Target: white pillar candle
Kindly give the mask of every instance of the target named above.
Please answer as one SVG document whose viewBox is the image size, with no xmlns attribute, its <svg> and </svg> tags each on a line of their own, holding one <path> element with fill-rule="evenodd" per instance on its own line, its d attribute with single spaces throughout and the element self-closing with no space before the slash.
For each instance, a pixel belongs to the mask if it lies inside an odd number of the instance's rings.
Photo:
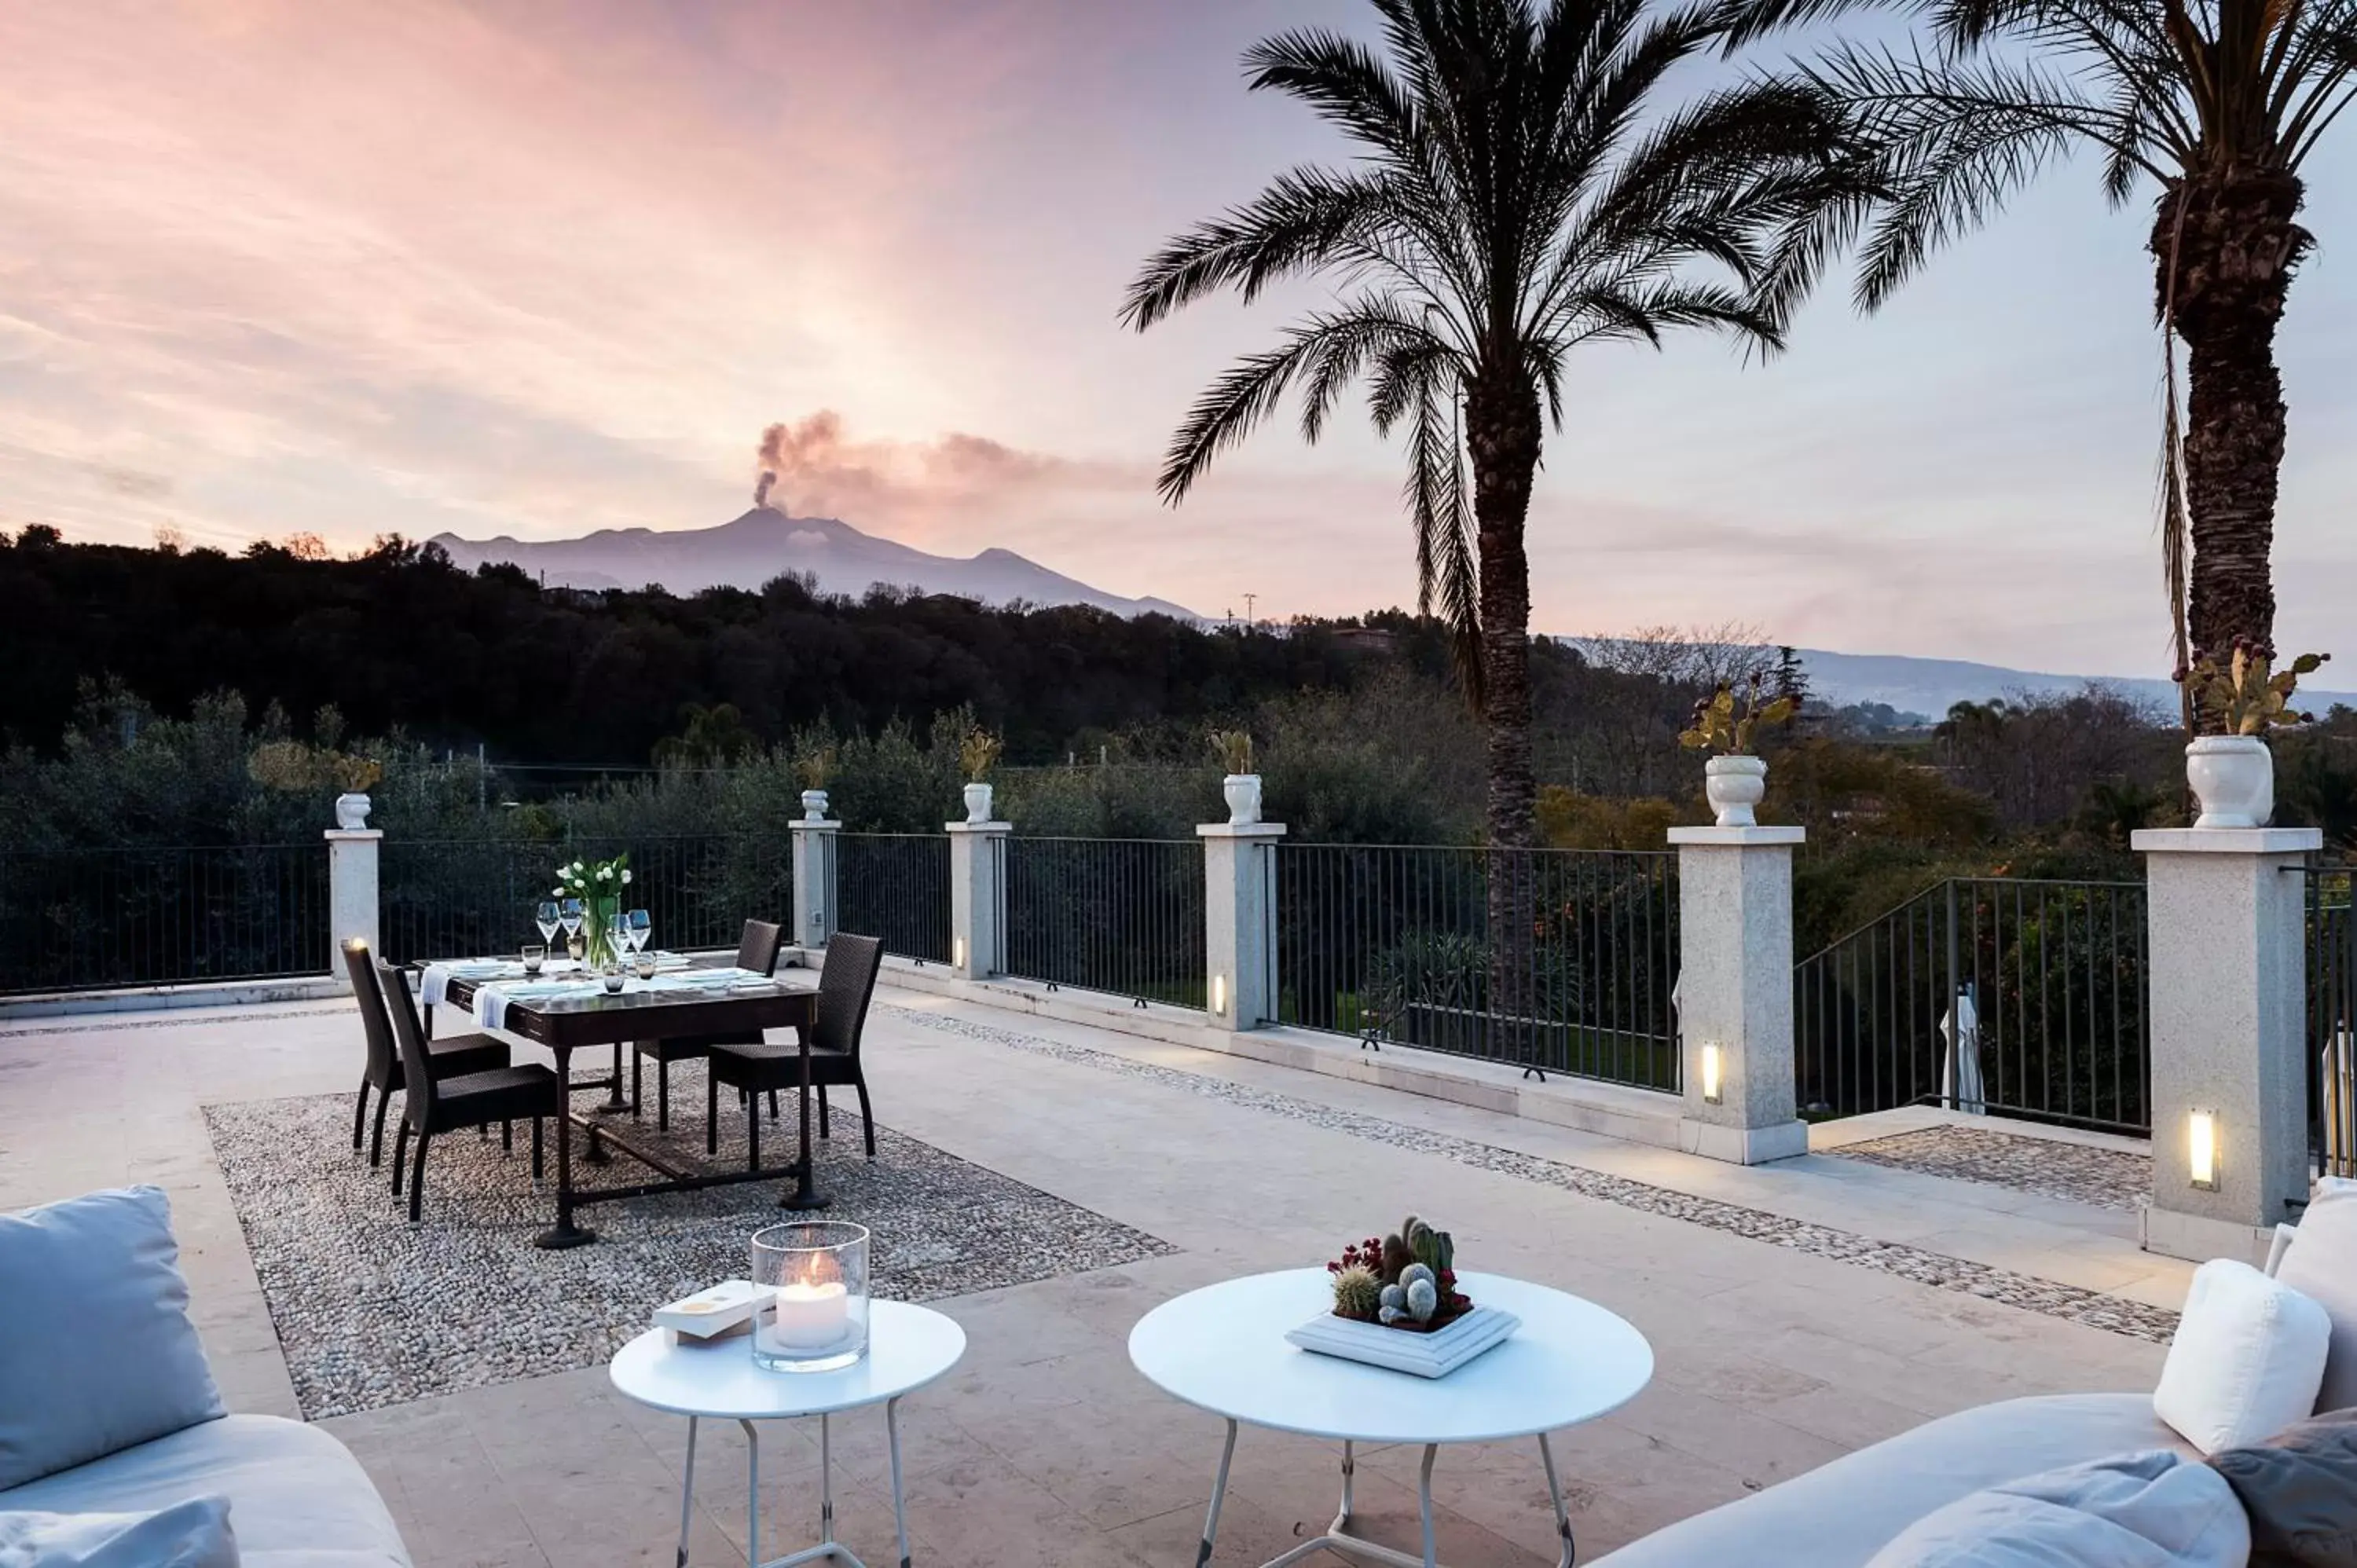
<svg viewBox="0 0 2357 1568">
<path fill-rule="evenodd" d="M 780 1287 L 775 1296 L 773 1342 L 782 1348 L 822 1349 L 841 1343 L 848 1336 L 848 1295 L 845 1284 L 837 1281 L 820 1283 L 791 1283 Z"/>
</svg>

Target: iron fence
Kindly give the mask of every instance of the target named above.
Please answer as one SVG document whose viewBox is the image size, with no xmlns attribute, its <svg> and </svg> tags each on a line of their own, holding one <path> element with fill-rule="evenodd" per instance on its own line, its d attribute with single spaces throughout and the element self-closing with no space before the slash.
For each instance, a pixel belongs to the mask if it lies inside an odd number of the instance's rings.
<svg viewBox="0 0 2357 1568">
<path fill-rule="evenodd" d="M 628 852 L 633 878 L 623 908 L 648 909 L 654 943 L 673 950 L 734 949 L 748 918 L 791 923 L 791 865 L 786 845 L 751 835 L 711 834 L 541 841 L 385 839 L 380 865 L 381 940 L 392 962 L 508 951 L 542 939 L 533 919 L 536 905 L 552 896 L 557 865 L 577 859 L 595 862 Z"/>
<path fill-rule="evenodd" d="M 1280 1022 L 1675 1092 L 1683 1082 L 1672 1000 L 1678 950 L 1676 859 L 1671 852 L 1503 851 L 1451 847 L 1280 844 L 1273 854 Z M 1491 908 L 1493 887 L 1514 932 L 1528 929 L 1527 941 L 1499 940 Z"/>
<path fill-rule="evenodd" d="M 329 971 L 328 860 L 325 843 L 17 851 L 0 854 L 0 994 L 52 991 L 322 974 Z"/>
<path fill-rule="evenodd" d="M 1020 977 L 1197 1009 L 1206 1007 L 1204 862 L 1200 840 L 1181 841 L 1018 837 L 1003 842 L 1006 908 L 1006 972 Z"/>
<path fill-rule="evenodd" d="M 2149 1039 L 2146 892 L 2143 883 L 1956 877 L 1942 883 L 1801 961 L 1795 968 L 1796 1084 L 1803 1112 L 1817 1116 L 1848 1115 L 1924 1102 L 2141 1134 L 2149 1133 Z"/>
<path fill-rule="evenodd" d="M 847 933 L 881 937 L 887 952 L 928 962 L 948 963 L 951 889 L 949 840 L 945 834 L 844 833 L 837 834 L 837 927 Z"/>
<path fill-rule="evenodd" d="M 2307 878 L 2307 1026 L 2305 1065 L 2312 1158 L 2321 1175 L 2357 1177 L 2357 914 L 2351 866 L 2320 863 L 2309 868 Z"/>
</svg>

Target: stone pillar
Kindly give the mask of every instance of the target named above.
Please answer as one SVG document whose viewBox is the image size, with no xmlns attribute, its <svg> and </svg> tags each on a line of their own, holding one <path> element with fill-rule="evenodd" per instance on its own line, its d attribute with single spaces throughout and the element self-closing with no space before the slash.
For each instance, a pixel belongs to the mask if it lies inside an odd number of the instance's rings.
<svg viewBox="0 0 2357 1568">
<path fill-rule="evenodd" d="M 951 969 L 959 979 L 985 979 L 1005 971 L 1005 853 L 1012 824 L 1003 821 L 947 822 L 951 854 Z"/>
<path fill-rule="evenodd" d="M 793 906 L 787 923 L 786 941 L 805 950 L 824 949 L 837 927 L 837 835 L 842 824 L 837 821 L 803 819 L 791 822 Z"/>
<path fill-rule="evenodd" d="M 382 831 L 367 829 L 326 831 L 328 858 L 330 940 L 329 959 L 331 972 L 340 987 L 350 990 L 350 981 L 341 952 L 341 943 L 356 937 L 364 940 L 372 953 L 380 950 L 379 860 Z"/>
<path fill-rule="evenodd" d="M 1674 827 L 1667 836 L 1679 852 L 1681 958 L 1677 993 L 1684 1088 L 1680 1145 L 1688 1152 L 1733 1163 L 1754 1165 L 1807 1153 L 1809 1130 L 1796 1115 L 1791 854 L 1805 836 L 1802 827 Z"/>
<path fill-rule="evenodd" d="M 1208 1015 L 1212 1026 L 1232 1031 L 1254 1029 L 1275 1016 L 1276 1010 L 1275 846 L 1286 831 L 1283 823 L 1202 824 L 1196 830 L 1203 841 L 1206 884 L 1206 948 Z"/>
<path fill-rule="evenodd" d="M 2147 973 L 2154 1187 L 2140 1230 L 2145 1250 L 2190 1260 L 2226 1257 L 2263 1263 L 2275 1225 L 2292 1218 L 2287 1202 L 2309 1195 L 2305 1087 L 2305 857 L 2322 846 L 2317 829 L 2190 829 L 2137 831 L 2130 843 L 2147 858 Z M 2207 1134 L 2211 1180 L 2196 1187 L 2197 1117 Z"/>
</svg>

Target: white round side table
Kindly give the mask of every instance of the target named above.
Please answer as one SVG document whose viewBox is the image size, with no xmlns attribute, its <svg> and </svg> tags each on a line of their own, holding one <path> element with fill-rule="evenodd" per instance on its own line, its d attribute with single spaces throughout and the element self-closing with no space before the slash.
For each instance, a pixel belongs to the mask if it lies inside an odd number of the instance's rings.
<svg viewBox="0 0 2357 1568">
<path fill-rule="evenodd" d="M 941 1378 L 960 1361 L 967 1343 L 962 1326 L 946 1316 L 921 1306 L 878 1299 L 870 1304 L 869 1351 L 858 1363 L 834 1371 L 813 1373 L 772 1371 L 754 1363 L 749 1335 L 706 1346 L 671 1344 L 666 1331 L 653 1328 L 625 1344 L 610 1363 L 609 1376 L 619 1393 L 651 1407 L 690 1419 L 677 1563 L 686 1568 L 697 1433 L 702 1419 L 735 1420 L 743 1427 L 748 1442 L 748 1563 L 765 1568 L 780 1568 L 829 1557 L 866 1568 L 853 1552 L 834 1539 L 829 1419 L 834 1413 L 882 1402 L 885 1407 L 894 1505 L 901 1568 L 910 1562 L 897 1423 L 899 1398 Z M 820 1419 L 822 1455 L 822 1539 L 818 1544 L 765 1563 L 759 1549 L 759 1438 L 755 1422 L 814 1416 Z"/>
<path fill-rule="evenodd" d="M 1410 1568 L 1436 1568 L 1431 1477 L 1439 1445 L 1536 1437 L 1561 1539 L 1560 1568 L 1570 1568 L 1576 1550 L 1547 1434 L 1617 1410 L 1647 1386 L 1654 1368 L 1651 1346 L 1635 1327 L 1603 1307 L 1561 1291 L 1501 1276 L 1467 1273 L 1459 1287 L 1477 1303 L 1512 1312 L 1521 1322 L 1511 1338 L 1442 1379 L 1428 1379 L 1298 1349 L 1284 1334 L 1331 1308 L 1329 1274 L 1307 1268 L 1243 1277 L 1190 1292 L 1152 1309 L 1132 1330 L 1128 1350 L 1139 1372 L 1174 1397 L 1226 1418 L 1227 1431 L 1197 1562 L 1200 1568 L 1211 1556 L 1240 1423 L 1344 1443 L 1339 1513 L 1325 1534 L 1294 1547 L 1264 1567 L 1277 1568 L 1323 1550 Z M 1351 1516 L 1355 1444 L 1422 1444 L 1419 1495 L 1423 1552 L 1420 1558 L 1345 1533 Z"/>
</svg>

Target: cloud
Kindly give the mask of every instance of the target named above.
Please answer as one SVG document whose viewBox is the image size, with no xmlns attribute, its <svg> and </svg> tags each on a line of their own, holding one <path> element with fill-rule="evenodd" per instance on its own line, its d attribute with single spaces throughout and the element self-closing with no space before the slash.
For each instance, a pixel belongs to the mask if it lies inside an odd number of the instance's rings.
<svg viewBox="0 0 2357 1568">
<path fill-rule="evenodd" d="M 1080 506 L 1151 499 L 1146 466 L 1076 458 L 1019 448 L 985 435 L 954 431 L 929 440 L 852 437 L 839 411 L 825 407 L 794 421 L 771 424 L 757 447 L 755 501 L 802 516 L 830 516 L 917 544 L 987 537 L 990 526 L 1037 521 L 1017 512 L 1055 513 Z"/>
</svg>

